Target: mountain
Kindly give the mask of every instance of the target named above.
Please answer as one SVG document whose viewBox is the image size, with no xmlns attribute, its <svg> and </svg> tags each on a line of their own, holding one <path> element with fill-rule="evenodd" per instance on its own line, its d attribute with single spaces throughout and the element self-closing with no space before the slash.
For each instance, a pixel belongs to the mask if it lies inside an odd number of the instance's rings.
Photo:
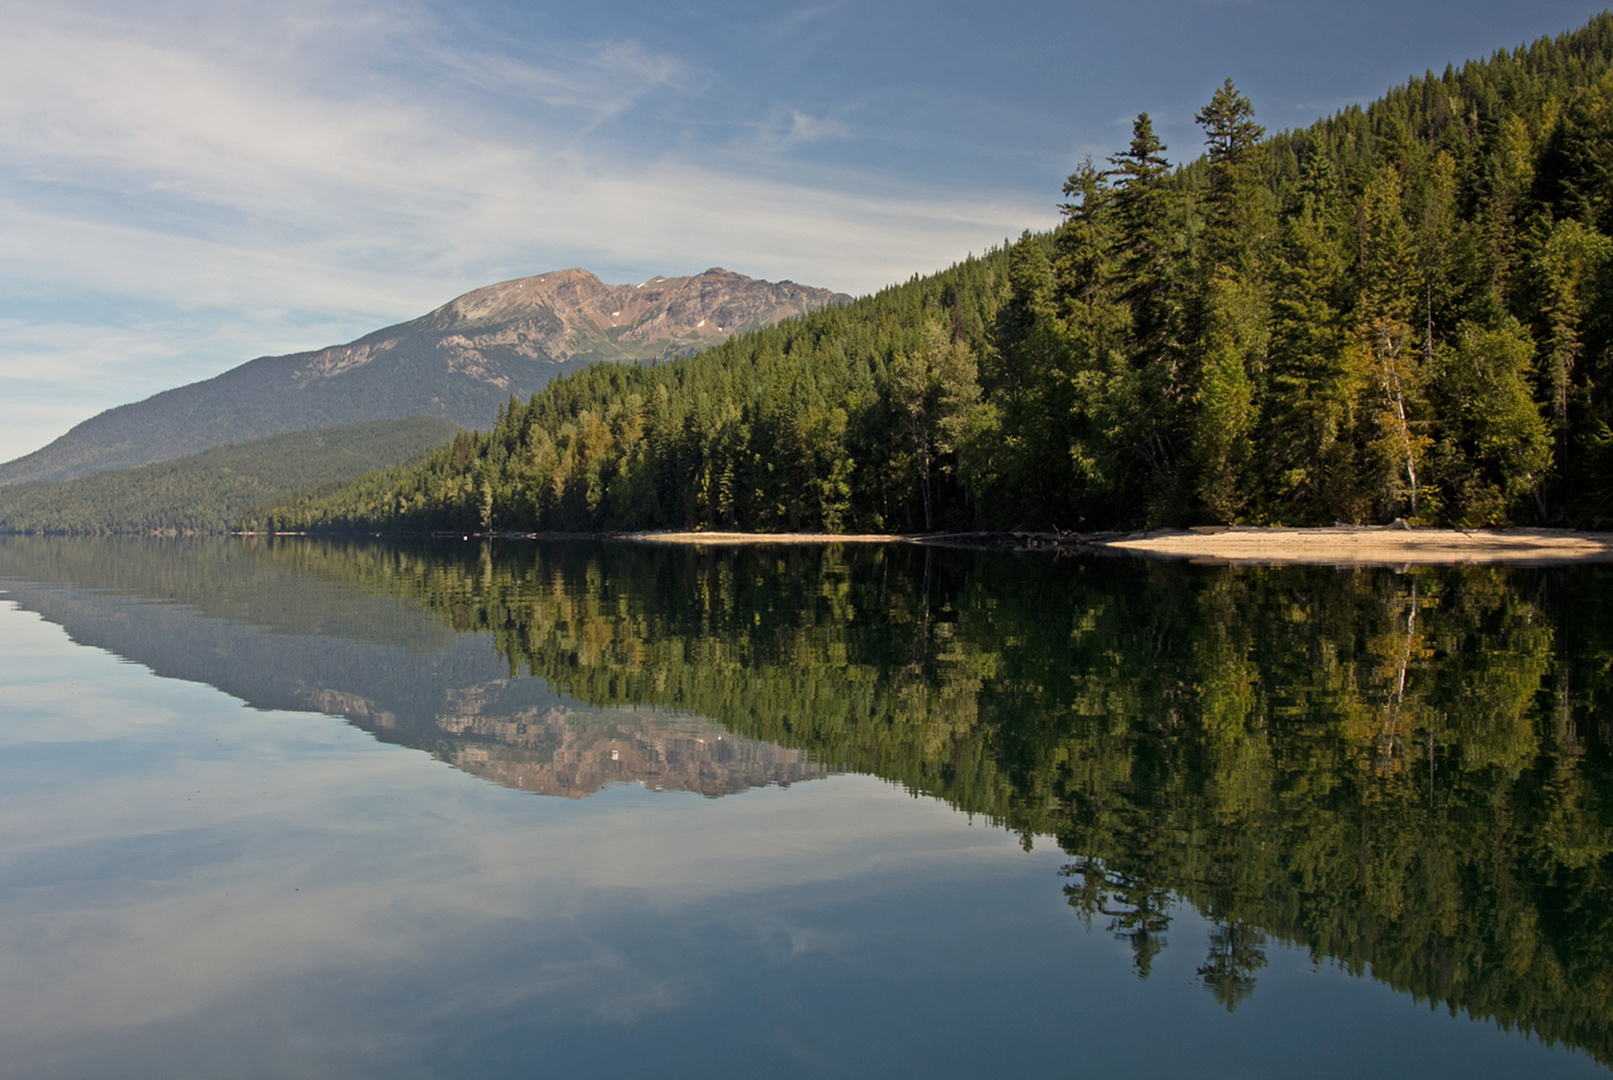
<svg viewBox="0 0 1613 1080">
<path fill-rule="evenodd" d="M 454 438 L 460 428 L 444 419 L 416 416 L 271 436 L 137 468 L 97 473 L 65 481 L 34 481 L 0 487 L 0 533 L 125 535 L 130 534 L 223 532 L 253 506 L 303 489 L 323 490 L 371 471 L 401 465 Z"/>
<path fill-rule="evenodd" d="M 434 416 L 468 428 L 489 427 L 510 395 L 528 397 L 556 375 L 599 361 L 659 361 L 786 318 L 849 301 L 848 296 L 787 281 L 772 283 L 715 268 L 687 278 L 653 278 L 639 285 L 607 285 L 586 270 L 570 269 L 509 281 L 472 291 L 421 317 L 324 350 L 255 359 L 218 376 L 104 412 L 80 424 L 40 450 L 0 466 L 0 484 L 64 479 L 173 459 L 215 447 L 286 432 L 417 415 Z"/>
</svg>

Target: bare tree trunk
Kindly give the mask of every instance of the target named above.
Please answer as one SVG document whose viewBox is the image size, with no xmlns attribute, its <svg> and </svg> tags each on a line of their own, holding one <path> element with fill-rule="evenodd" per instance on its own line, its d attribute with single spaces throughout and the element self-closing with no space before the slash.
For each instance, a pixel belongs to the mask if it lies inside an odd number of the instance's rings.
<svg viewBox="0 0 1613 1080">
<path fill-rule="evenodd" d="M 925 519 L 925 532 L 932 531 L 931 463 L 927 447 L 921 452 L 922 470 L 922 480 L 921 485 Z"/>
<path fill-rule="evenodd" d="M 1380 326 L 1380 358 L 1385 390 L 1395 411 L 1405 457 L 1405 465 L 1410 487 L 1410 509 L 1413 516 L 1417 514 L 1418 494 L 1418 481 L 1416 472 L 1414 446 L 1409 427 L 1404 401 L 1403 388 L 1394 362 L 1397 358 L 1397 350 L 1387 326 Z"/>
</svg>

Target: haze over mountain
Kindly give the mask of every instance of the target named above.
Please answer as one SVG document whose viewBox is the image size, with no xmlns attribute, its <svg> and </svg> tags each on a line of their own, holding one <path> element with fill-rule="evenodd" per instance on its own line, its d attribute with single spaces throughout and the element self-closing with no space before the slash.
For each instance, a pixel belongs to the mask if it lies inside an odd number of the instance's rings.
<svg viewBox="0 0 1613 1080">
<path fill-rule="evenodd" d="M 255 359 L 214 377 L 104 412 L 76 426 L 40 450 L 0 466 L 0 484 L 61 479 L 174 459 L 207 449 L 287 432 L 418 415 L 439 417 L 467 427 L 488 427 L 511 395 L 525 398 L 555 376 L 600 361 L 657 361 L 724 340 L 734 334 L 849 300 L 849 296 L 786 281 L 771 283 L 716 268 L 689 277 L 655 278 L 638 285 L 607 285 L 587 271 L 573 268 L 491 285 L 463 295 L 415 320 L 378 330 L 350 343 L 315 351 Z"/>
</svg>

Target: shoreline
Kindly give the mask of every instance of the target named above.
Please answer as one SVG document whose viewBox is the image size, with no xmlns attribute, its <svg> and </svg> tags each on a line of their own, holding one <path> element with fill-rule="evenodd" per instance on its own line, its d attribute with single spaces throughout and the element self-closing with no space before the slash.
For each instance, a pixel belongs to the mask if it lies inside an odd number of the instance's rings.
<svg viewBox="0 0 1613 1080">
<path fill-rule="evenodd" d="M 401 534 L 433 539 L 492 540 L 579 540 L 703 547 L 902 544 L 970 550 L 1088 554 L 1181 560 L 1210 565 L 1302 565 L 1402 567 L 1417 565 L 1540 565 L 1613 561 L 1613 532 L 1544 528 L 1475 529 L 1423 528 L 1401 524 L 1296 528 L 1252 526 L 1207 526 L 1084 533 L 1042 532 L 975 532 L 908 534 L 765 533 L 673 530 L 606 533 L 489 532 Z M 302 532 L 269 533 L 237 532 L 236 536 L 309 536 Z M 382 536 L 379 532 L 350 535 Z"/>
<path fill-rule="evenodd" d="M 923 539 L 916 535 L 884 534 L 774 533 L 726 532 L 720 531 L 668 531 L 603 534 L 604 539 L 663 544 L 728 546 L 758 544 L 836 544 L 923 543 Z"/>
<path fill-rule="evenodd" d="M 1069 552 L 1102 552 L 1215 564 L 1278 564 L 1370 566 L 1509 564 L 1513 565 L 1613 561 L 1613 533 L 1560 529 L 1459 530 L 1392 525 L 1301 528 L 1222 526 L 1082 534 L 1062 533 L 844 534 L 803 533 L 675 532 L 616 534 L 611 539 L 645 543 L 705 546 L 768 544 L 900 543 L 985 550 Z"/>
</svg>

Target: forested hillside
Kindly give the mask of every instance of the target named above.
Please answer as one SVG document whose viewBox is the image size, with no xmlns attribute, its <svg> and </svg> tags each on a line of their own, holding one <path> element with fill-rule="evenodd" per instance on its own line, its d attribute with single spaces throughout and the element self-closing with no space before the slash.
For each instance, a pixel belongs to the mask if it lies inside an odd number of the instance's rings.
<svg viewBox="0 0 1613 1080">
<path fill-rule="evenodd" d="M 1404 519 L 1458 525 L 1613 522 L 1613 15 L 1603 14 L 1579 31 L 1409 81 L 1367 108 L 1352 108 L 1305 129 L 1266 138 L 1251 104 L 1229 80 L 1198 113 L 1207 152 L 1177 167 L 1142 114 L 1128 146 L 1068 178 L 1061 227 L 840 308 L 815 313 L 662 367 L 597 367 L 557 381 L 526 403 L 513 401 L 491 433 L 462 437 L 420 465 L 279 508 L 259 520 L 276 528 L 586 529 L 697 526 L 779 529 L 1092 528 L 1148 523 L 1233 522 L 1303 524 Z"/>
<path fill-rule="evenodd" d="M 457 425 L 432 417 L 411 417 L 280 435 L 212 450 L 181 459 L 132 469 L 98 473 L 73 480 L 0 486 L 0 533 L 73 534 L 125 534 L 222 532 L 255 505 L 303 489 L 321 491 L 372 471 L 416 459 L 458 432 Z"/>
</svg>

